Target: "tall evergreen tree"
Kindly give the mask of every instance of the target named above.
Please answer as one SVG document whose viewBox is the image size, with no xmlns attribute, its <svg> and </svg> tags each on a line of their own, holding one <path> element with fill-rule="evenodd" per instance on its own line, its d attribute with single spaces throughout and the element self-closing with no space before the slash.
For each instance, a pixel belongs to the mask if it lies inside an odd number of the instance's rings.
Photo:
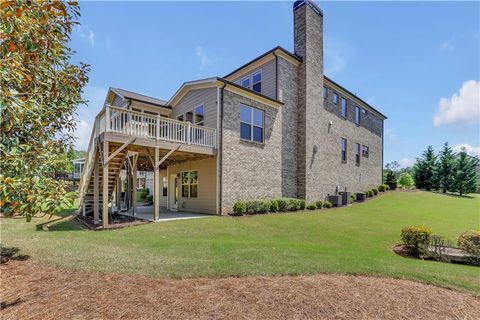
<svg viewBox="0 0 480 320">
<path fill-rule="evenodd" d="M 385 184 L 386 184 L 389 186 L 390 190 L 395 190 L 397 186 L 397 180 L 393 171 L 389 169 L 386 170 Z"/>
<path fill-rule="evenodd" d="M 461 196 L 468 193 L 475 192 L 477 188 L 476 165 L 478 164 L 478 159 L 474 157 L 469 156 L 466 152 L 465 148 L 462 148 L 455 163 L 454 174 L 454 190 L 460 194 Z"/>
<path fill-rule="evenodd" d="M 414 167 L 414 178 L 417 188 L 422 189 L 429 191 L 438 189 L 438 176 L 436 168 L 437 162 L 437 158 L 434 151 L 432 146 L 429 146 L 420 159 L 417 159 L 417 162 Z"/>
<path fill-rule="evenodd" d="M 453 190 L 455 162 L 455 155 L 452 150 L 448 145 L 448 141 L 444 145 L 443 149 L 440 153 L 439 158 L 437 170 L 439 185 L 443 193 Z"/>
</svg>

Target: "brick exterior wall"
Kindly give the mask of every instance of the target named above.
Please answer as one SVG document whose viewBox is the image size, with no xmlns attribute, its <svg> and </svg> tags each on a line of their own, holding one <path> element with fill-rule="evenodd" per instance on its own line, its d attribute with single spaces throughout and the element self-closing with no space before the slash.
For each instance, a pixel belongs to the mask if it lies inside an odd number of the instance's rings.
<svg viewBox="0 0 480 320">
<path fill-rule="evenodd" d="M 240 199 L 278 198 L 282 196 L 282 169 L 281 165 L 282 125 L 282 113 L 281 108 L 272 107 L 229 91 L 224 90 L 221 152 L 222 156 L 222 181 L 221 185 L 222 191 L 222 213 L 230 213 L 234 202 Z M 240 107 L 242 103 L 248 106 L 264 110 L 264 143 L 248 142 L 240 139 Z"/>
</svg>

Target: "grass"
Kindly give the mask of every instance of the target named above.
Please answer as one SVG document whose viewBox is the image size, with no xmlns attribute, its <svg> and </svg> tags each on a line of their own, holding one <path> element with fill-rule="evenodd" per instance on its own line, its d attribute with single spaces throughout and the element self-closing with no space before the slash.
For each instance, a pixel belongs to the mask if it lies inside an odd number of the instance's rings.
<svg viewBox="0 0 480 320">
<path fill-rule="evenodd" d="M 391 251 L 392 246 L 400 242 L 399 235 L 402 227 L 413 224 L 421 224 L 429 227 L 437 234 L 443 235 L 453 240 L 463 231 L 479 228 L 480 197 L 462 198 L 426 192 L 390 192 L 365 203 L 345 208 L 239 218 L 221 217 L 173 221 L 100 232 L 86 231 L 64 218 L 56 217 L 57 221 L 50 231 L 44 231 L 39 225 L 46 222 L 45 218 L 28 223 L 23 220 L 2 219 L 0 223 L 3 245 L 19 247 L 22 254 L 30 255 L 32 259 L 51 265 L 88 271 L 117 272 L 167 277 L 208 277 L 258 275 L 293 275 L 326 272 L 383 276 L 416 280 L 437 285 L 480 293 L 480 269 L 476 267 L 402 258 Z"/>
</svg>

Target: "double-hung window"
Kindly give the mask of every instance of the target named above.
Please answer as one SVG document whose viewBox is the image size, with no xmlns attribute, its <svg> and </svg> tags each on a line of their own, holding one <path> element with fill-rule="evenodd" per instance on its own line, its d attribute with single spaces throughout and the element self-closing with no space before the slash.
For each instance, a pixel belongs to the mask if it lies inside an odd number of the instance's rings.
<svg viewBox="0 0 480 320">
<path fill-rule="evenodd" d="M 347 160 L 347 139 L 343 138 L 341 140 L 341 158 L 342 162 L 346 162 Z"/>
<path fill-rule="evenodd" d="M 187 198 L 196 198 L 198 195 L 198 172 L 197 170 L 194 170 L 190 171 L 185 171 L 181 173 L 182 183 L 182 197 Z"/>
<path fill-rule="evenodd" d="M 364 145 L 362 147 L 362 156 L 364 157 L 368 157 L 369 155 L 369 147 Z"/>
<path fill-rule="evenodd" d="M 242 79 L 241 84 L 242 86 L 246 88 L 250 88 L 250 75 Z"/>
<path fill-rule="evenodd" d="M 252 90 L 257 92 L 261 92 L 262 90 L 262 75 L 261 71 L 257 71 L 252 74 Z"/>
<path fill-rule="evenodd" d="M 326 98 L 327 98 L 328 94 L 328 88 L 324 86 L 323 89 L 323 97 Z"/>
<path fill-rule="evenodd" d="M 341 101 L 341 115 L 344 117 L 348 116 L 347 115 L 347 102 L 346 98 L 343 98 L 342 96 Z"/>
<path fill-rule="evenodd" d="M 361 108 L 358 106 L 356 106 L 355 109 L 355 122 L 358 126 L 360 124 L 361 114 Z"/>
<path fill-rule="evenodd" d="M 194 121 L 193 123 L 197 125 L 202 126 L 204 125 L 204 106 L 202 105 L 200 105 L 194 108 Z"/>
<path fill-rule="evenodd" d="M 355 157 L 356 165 L 360 165 L 360 144 L 356 143 L 355 146 Z"/>
<path fill-rule="evenodd" d="M 335 91 L 333 94 L 333 102 L 334 104 L 338 104 L 338 95 Z"/>
<path fill-rule="evenodd" d="M 264 135 L 264 111 L 241 104 L 240 107 L 240 136 L 242 140 L 254 141 L 255 142 L 263 143 Z"/>
</svg>

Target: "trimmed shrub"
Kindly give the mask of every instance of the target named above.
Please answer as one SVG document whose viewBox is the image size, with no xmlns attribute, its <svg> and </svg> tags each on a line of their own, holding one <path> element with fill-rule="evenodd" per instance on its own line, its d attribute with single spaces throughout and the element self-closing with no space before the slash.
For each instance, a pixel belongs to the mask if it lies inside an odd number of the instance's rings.
<svg viewBox="0 0 480 320">
<path fill-rule="evenodd" d="M 350 198 L 351 196 L 351 203 L 355 202 L 356 200 L 356 194 L 351 194 Z"/>
<path fill-rule="evenodd" d="M 375 188 L 373 188 L 372 191 L 374 195 L 377 195 L 378 194 L 378 190 Z"/>
<path fill-rule="evenodd" d="M 385 185 L 386 188 L 385 189 L 386 191 L 390 190 L 390 186 L 389 185 Z"/>
<path fill-rule="evenodd" d="M 425 256 L 428 248 L 430 244 L 430 240 L 432 232 L 432 230 L 424 226 L 414 225 L 413 226 L 409 226 L 402 229 L 401 234 L 401 238 L 403 242 L 412 255 L 421 257 Z"/>
<path fill-rule="evenodd" d="M 323 202 L 321 201 L 316 201 L 315 204 L 317 208 L 318 209 L 322 209 L 323 207 Z"/>
<path fill-rule="evenodd" d="M 317 208 L 316 204 L 309 204 L 306 208 L 309 210 L 313 210 L 317 209 Z"/>
<path fill-rule="evenodd" d="M 277 199 L 278 209 L 278 211 L 282 212 L 286 212 L 288 208 L 288 202 L 286 198 L 279 198 L 281 199 Z"/>
<path fill-rule="evenodd" d="M 147 202 L 147 197 L 149 194 L 149 189 L 147 188 L 142 188 L 137 190 L 137 202 Z"/>
<path fill-rule="evenodd" d="M 279 211 L 278 201 L 274 199 L 270 201 L 270 206 L 269 211 L 271 212 L 275 212 Z"/>
<path fill-rule="evenodd" d="M 387 188 L 388 186 L 384 184 L 383 184 L 379 186 L 378 189 L 379 192 L 386 192 L 384 191 L 388 190 Z"/>
<path fill-rule="evenodd" d="M 290 198 L 286 200 L 288 201 L 287 207 L 289 211 L 298 211 L 299 209 L 299 203 L 298 199 Z"/>
<path fill-rule="evenodd" d="M 269 212 L 271 204 L 271 201 L 269 200 L 257 200 L 258 204 L 258 209 L 257 213 L 263 213 L 261 214 L 267 213 Z"/>
<path fill-rule="evenodd" d="M 146 203 L 151 204 L 153 204 L 153 195 L 148 195 L 146 198 Z"/>
<path fill-rule="evenodd" d="M 325 208 L 332 208 L 333 206 L 333 204 L 331 202 L 327 201 L 326 202 L 325 201 L 323 205 L 324 207 Z"/>
<path fill-rule="evenodd" d="M 463 250 L 472 255 L 473 254 L 472 263 L 476 265 L 480 265 L 480 230 L 478 231 L 468 231 L 464 232 L 459 236 L 458 241 L 458 246 Z"/>
<path fill-rule="evenodd" d="M 367 192 L 366 190 L 366 196 L 369 197 L 373 197 L 373 191 L 372 190 L 368 190 Z"/>
<path fill-rule="evenodd" d="M 298 199 L 298 206 L 299 210 L 305 210 L 306 205 L 306 201 L 303 199 Z"/>
<path fill-rule="evenodd" d="M 235 215 L 239 216 L 243 216 L 246 212 L 247 207 L 245 201 L 240 201 L 242 200 L 235 202 L 233 206 L 233 211 Z"/>
<path fill-rule="evenodd" d="M 260 208 L 260 201 L 258 200 L 249 200 L 247 201 L 246 202 L 246 213 L 249 214 L 255 214 L 259 212 Z"/>
</svg>

